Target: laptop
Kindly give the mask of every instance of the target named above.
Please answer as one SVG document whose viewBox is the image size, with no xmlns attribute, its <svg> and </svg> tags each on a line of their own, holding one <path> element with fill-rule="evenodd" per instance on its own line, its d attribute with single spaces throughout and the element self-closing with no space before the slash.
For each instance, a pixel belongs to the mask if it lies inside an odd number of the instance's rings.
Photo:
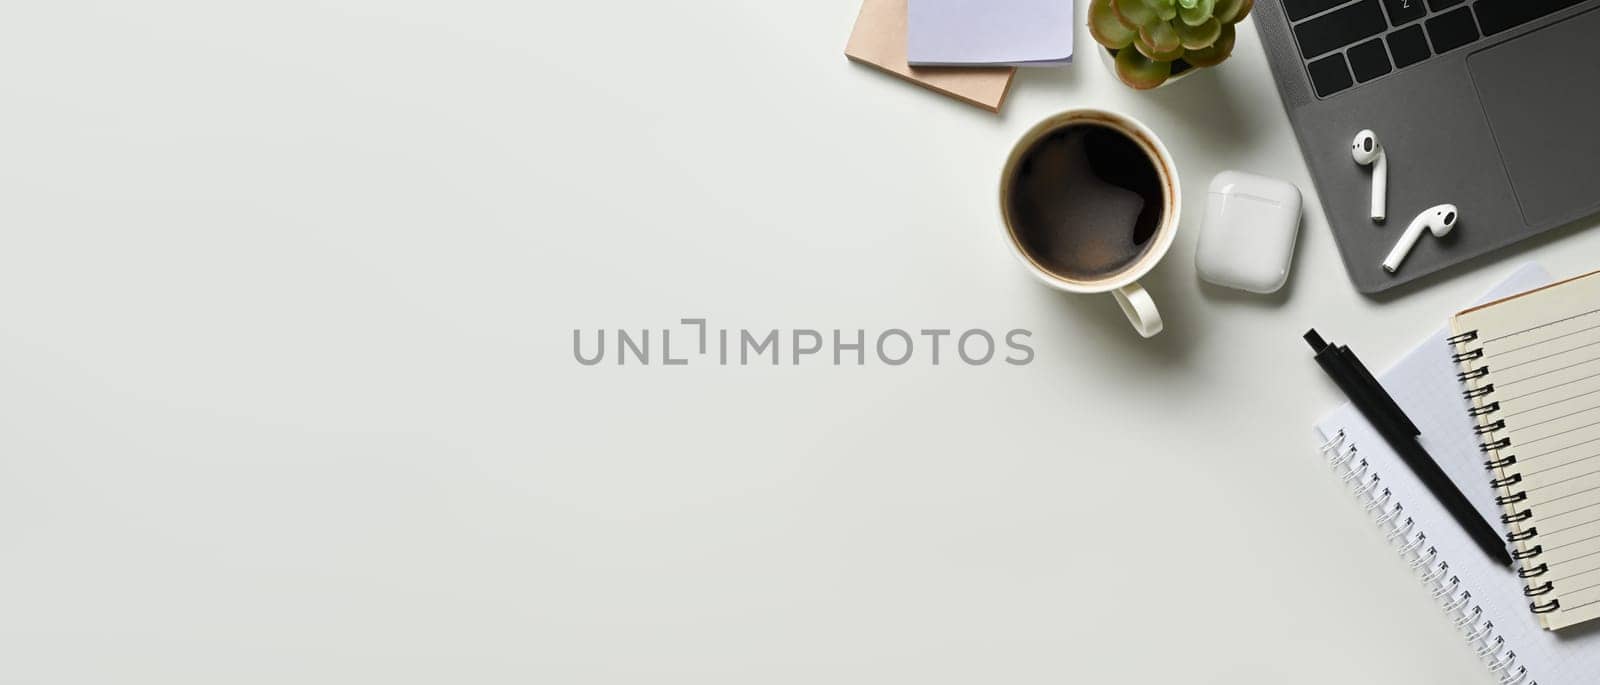
<svg viewBox="0 0 1600 685">
<path fill-rule="evenodd" d="M 1362 293 L 1376 294 L 1600 211 L 1600 0 L 1257 0 L 1253 16 L 1273 73 L 1351 280 Z M 1387 273 L 1380 264 L 1413 216 L 1442 202 L 1458 205 L 1462 219 L 1449 236 L 1421 241 L 1396 274 Z M 1388 154 L 1389 172 L 1387 223 L 1377 225 L 1369 217 L 1372 169 L 1353 162 L 1350 143 L 1361 129 L 1374 129 Z"/>
</svg>

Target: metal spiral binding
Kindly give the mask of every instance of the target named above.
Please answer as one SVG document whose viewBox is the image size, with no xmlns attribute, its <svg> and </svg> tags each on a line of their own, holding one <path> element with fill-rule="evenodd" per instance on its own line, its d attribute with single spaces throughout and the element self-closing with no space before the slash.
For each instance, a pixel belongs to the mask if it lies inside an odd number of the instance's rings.
<svg viewBox="0 0 1600 685">
<path fill-rule="evenodd" d="M 1499 401 L 1484 401 L 1495 392 L 1492 382 L 1477 388 L 1468 387 L 1462 395 L 1474 405 L 1468 412 L 1474 424 L 1474 433 L 1481 438 L 1480 449 L 1490 457 L 1483 464 L 1491 474 L 1491 487 L 1500 494 L 1494 500 L 1497 505 L 1505 507 L 1525 502 L 1528 498 L 1527 491 L 1511 489 L 1523 480 L 1519 473 L 1501 477 L 1500 471 L 1518 463 L 1515 454 L 1497 454 L 1513 445 L 1509 437 L 1496 437 L 1496 433 L 1506 428 L 1506 420 L 1494 417 L 1500 410 Z M 1469 331 L 1446 339 L 1452 350 L 1451 360 L 1465 367 L 1456 377 L 1464 384 L 1487 377 L 1491 369 L 1487 364 L 1465 369 L 1467 363 L 1482 359 L 1484 355 L 1483 347 L 1461 348 L 1478 339 L 1477 331 Z M 1506 539 L 1518 549 L 1512 555 L 1523 567 L 1517 572 L 1520 578 L 1531 581 L 1548 572 L 1548 567 L 1541 563 L 1535 565 L 1531 562 L 1543 553 L 1542 546 L 1531 543 L 1537 535 L 1537 527 L 1507 534 Z M 1501 515 L 1501 521 L 1508 526 L 1532 519 L 1533 513 L 1529 507 Z M 1554 592 L 1553 583 L 1546 581 L 1542 583 L 1525 585 L 1523 594 L 1531 599 Z M 1535 601 L 1528 605 L 1535 614 L 1549 613 L 1560 609 L 1559 600 Z"/>
<path fill-rule="evenodd" d="M 1448 562 L 1440 558 L 1436 548 L 1427 544 L 1426 532 L 1417 529 L 1414 520 L 1406 515 L 1403 503 L 1395 500 L 1391 491 L 1383 486 L 1381 477 L 1359 456 L 1357 448 L 1341 429 L 1319 448 L 1333 470 L 1372 516 L 1388 542 L 1398 548 L 1401 557 L 1418 576 L 1487 668 L 1499 678 L 1500 685 L 1539 685 L 1530 679 L 1525 666 L 1518 665 L 1516 653 L 1509 647 L 1457 576 L 1451 573 Z"/>
</svg>

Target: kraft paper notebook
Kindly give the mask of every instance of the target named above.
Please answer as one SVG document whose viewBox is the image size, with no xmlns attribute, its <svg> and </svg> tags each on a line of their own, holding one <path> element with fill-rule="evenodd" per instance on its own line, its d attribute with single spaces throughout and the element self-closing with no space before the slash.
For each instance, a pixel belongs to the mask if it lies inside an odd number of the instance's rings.
<svg viewBox="0 0 1600 685">
<path fill-rule="evenodd" d="M 908 0 L 864 0 L 845 52 L 848 59 L 871 66 L 911 82 L 994 112 L 999 113 L 1008 93 L 1016 69 L 1009 67 L 964 68 L 912 67 L 907 60 Z"/>
<path fill-rule="evenodd" d="M 1600 271 L 1468 309 L 1453 317 L 1451 343 L 1483 453 L 1497 504 L 1520 563 L 1531 608 L 1546 628 L 1559 629 L 1600 617 Z"/>
<path fill-rule="evenodd" d="M 1470 648 L 1463 653 L 1477 657 L 1502 683 L 1522 685 L 1586 684 L 1600 682 L 1600 622 L 1556 632 L 1544 629 L 1539 616 L 1532 612 L 1519 572 L 1538 567 L 1525 561 L 1516 570 L 1498 565 L 1483 553 L 1356 408 L 1347 403 L 1317 423 L 1316 433 L 1333 474 L 1351 491 L 1366 515 L 1375 520 L 1382 534 L 1397 550 L 1404 564 L 1438 603 Z M 1444 326 L 1378 377 L 1421 431 L 1418 439 L 1484 517 L 1507 535 L 1512 532 L 1499 518 L 1503 508 L 1496 505 L 1475 428 L 1481 418 L 1469 414 L 1477 405 L 1465 397 L 1448 326 Z M 1549 284 L 1549 274 L 1534 264 L 1523 267 L 1479 301 L 1493 300 Z"/>
</svg>

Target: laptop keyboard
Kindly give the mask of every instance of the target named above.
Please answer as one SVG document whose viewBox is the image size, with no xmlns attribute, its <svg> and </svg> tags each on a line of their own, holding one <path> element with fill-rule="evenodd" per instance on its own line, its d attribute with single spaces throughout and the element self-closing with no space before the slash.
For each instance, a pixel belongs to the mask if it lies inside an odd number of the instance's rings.
<svg viewBox="0 0 1600 685">
<path fill-rule="evenodd" d="M 1407 67 L 1581 3 L 1586 0 L 1324 0 L 1283 0 L 1283 6 L 1318 96 L 1325 97 Z"/>
</svg>

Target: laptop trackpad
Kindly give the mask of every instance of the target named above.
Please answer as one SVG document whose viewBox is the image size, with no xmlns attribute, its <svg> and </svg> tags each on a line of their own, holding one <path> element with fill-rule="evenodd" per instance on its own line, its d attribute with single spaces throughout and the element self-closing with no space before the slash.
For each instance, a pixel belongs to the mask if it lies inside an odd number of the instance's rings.
<svg viewBox="0 0 1600 685">
<path fill-rule="evenodd" d="M 1535 228 L 1571 221 L 1600 209 L 1600 126 L 1595 126 L 1600 109 L 1600 59 L 1596 59 L 1596 36 L 1600 36 L 1600 11 L 1591 11 L 1471 55 L 1467 63 L 1526 221 Z"/>
</svg>

